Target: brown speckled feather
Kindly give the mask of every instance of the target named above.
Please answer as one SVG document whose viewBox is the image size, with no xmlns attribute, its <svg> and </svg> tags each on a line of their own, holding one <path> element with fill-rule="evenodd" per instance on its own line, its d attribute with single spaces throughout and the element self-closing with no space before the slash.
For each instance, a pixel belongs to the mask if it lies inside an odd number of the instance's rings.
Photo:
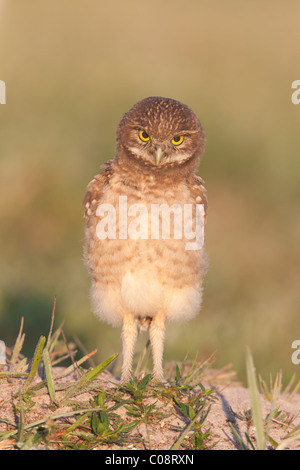
<svg viewBox="0 0 300 470">
<path fill-rule="evenodd" d="M 105 164 L 105 169 L 100 174 L 96 175 L 92 181 L 88 184 L 83 202 L 84 212 L 84 217 L 88 220 L 90 216 L 94 213 L 97 207 L 96 201 L 97 203 L 105 191 L 106 188 L 112 175 L 111 165 L 112 159 Z"/>
</svg>

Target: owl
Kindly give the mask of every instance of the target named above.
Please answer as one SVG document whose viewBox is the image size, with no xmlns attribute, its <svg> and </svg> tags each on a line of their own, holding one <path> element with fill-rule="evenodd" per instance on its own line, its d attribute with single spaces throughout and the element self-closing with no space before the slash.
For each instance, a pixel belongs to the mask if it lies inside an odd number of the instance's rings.
<svg viewBox="0 0 300 470">
<path fill-rule="evenodd" d="M 148 97 L 137 103 L 124 115 L 118 126 L 116 136 L 116 156 L 105 164 L 103 169 L 88 185 L 83 203 L 86 221 L 85 232 L 85 263 L 91 277 L 91 303 L 93 312 L 102 320 L 114 326 L 122 326 L 122 350 L 123 358 L 121 381 L 126 384 L 131 378 L 134 349 L 139 329 L 148 329 L 153 359 L 153 380 L 163 381 L 163 353 L 166 322 L 186 320 L 195 316 L 200 310 L 202 298 L 202 284 L 207 265 L 203 236 L 207 210 L 207 199 L 203 181 L 195 172 L 205 148 L 205 135 L 201 124 L 194 112 L 186 105 L 176 100 L 162 97 Z"/>
</svg>

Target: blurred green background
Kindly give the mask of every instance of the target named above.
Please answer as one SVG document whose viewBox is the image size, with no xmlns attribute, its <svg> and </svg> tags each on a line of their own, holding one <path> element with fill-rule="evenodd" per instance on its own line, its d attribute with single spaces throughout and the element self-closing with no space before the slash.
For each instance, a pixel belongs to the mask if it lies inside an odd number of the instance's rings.
<svg viewBox="0 0 300 470">
<path fill-rule="evenodd" d="M 300 78 L 299 46 L 300 42 L 299 18 L 300 6 L 299 1 L 255 0 L 251 2 L 227 0 L 158 0 L 146 1 L 53 0 L 46 2 L 35 0 L 0 0 L 0 79 L 6 81 L 6 105 L 0 105 L 0 338 L 11 346 L 18 332 L 21 316 L 25 318 L 26 341 L 24 350 L 31 354 L 40 335 L 48 332 L 54 296 L 57 296 L 56 325 L 65 319 L 64 331 L 70 340 L 76 334 L 89 350 L 97 348 L 99 361 L 121 350 L 120 329 L 114 329 L 100 322 L 89 312 L 89 279 L 82 261 L 84 222 L 81 204 L 87 184 L 99 170 L 100 165 L 115 154 L 115 129 L 121 117 L 136 101 L 151 95 L 167 96 L 183 101 L 197 113 L 206 131 L 207 148 L 198 173 L 206 180 L 209 200 L 209 214 L 206 237 L 210 268 L 205 283 L 203 308 L 198 317 L 187 323 L 168 325 L 164 360 L 206 358 L 215 352 L 217 368 L 232 363 L 240 379 L 244 379 L 245 346 L 250 345 L 258 371 L 265 377 L 282 369 L 285 381 L 300 369 L 291 363 L 292 341 L 300 337 L 300 216 L 300 107 L 291 103 L 291 82 Z"/>
</svg>

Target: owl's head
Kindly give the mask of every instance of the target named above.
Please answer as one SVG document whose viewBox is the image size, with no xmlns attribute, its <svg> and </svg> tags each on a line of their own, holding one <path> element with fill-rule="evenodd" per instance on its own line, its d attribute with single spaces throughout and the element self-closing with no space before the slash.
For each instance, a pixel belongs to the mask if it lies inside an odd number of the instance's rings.
<svg viewBox="0 0 300 470">
<path fill-rule="evenodd" d="M 176 165 L 182 166 L 194 162 L 193 167 L 196 167 L 204 150 L 205 144 L 205 136 L 200 122 L 194 112 L 187 106 L 176 100 L 167 98 L 157 97 L 148 97 L 137 103 L 125 114 L 120 123 L 117 130 L 117 149 L 120 157 L 128 157 L 159 171 L 164 168 Z"/>
</svg>

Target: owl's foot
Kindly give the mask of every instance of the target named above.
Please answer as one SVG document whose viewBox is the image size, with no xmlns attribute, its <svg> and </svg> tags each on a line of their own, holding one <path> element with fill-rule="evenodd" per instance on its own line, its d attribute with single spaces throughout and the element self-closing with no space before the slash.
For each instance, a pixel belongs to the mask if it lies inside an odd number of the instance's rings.
<svg viewBox="0 0 300 470">
<path fill-rule="evenodd" d="M 132 376 L 130 371 L 126 371 L 122 372 L 120 381 L 122 384 L 126 384 L 132 380 Z"/>
<path fill-rule="evenodd" d="M 157 372 L 159 371 L 154 371 L 152 376 L 152 380 L 156 382 L 162 383 L 166 383 L 166 379 L 165 381 L 164 377 L 162 369 L 161 371 Z"/>
</svg>

